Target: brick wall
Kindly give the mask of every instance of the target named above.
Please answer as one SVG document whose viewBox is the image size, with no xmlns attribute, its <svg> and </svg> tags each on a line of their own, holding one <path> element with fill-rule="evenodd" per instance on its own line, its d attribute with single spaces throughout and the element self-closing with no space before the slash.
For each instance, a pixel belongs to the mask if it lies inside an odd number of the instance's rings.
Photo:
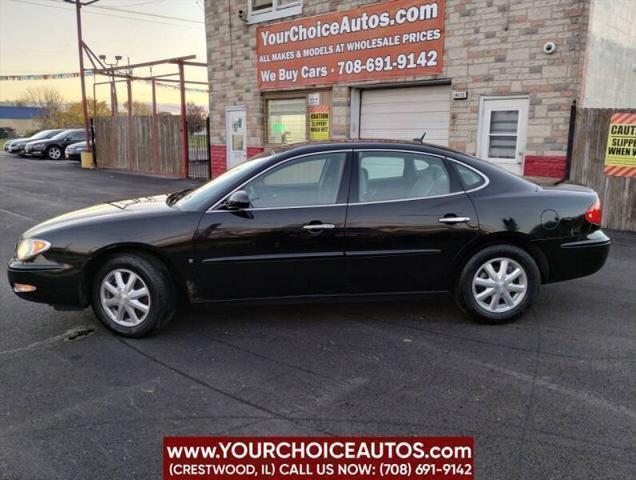
<svg viewBox="0 0 636 480">
<path fill-rule="evenodd" d="M 451 102 L 450 147 L 476 154 L 480 96 L 528 95 L 530 100 L 525 167 L 535 175 L 557 175 L 563 169 L 554 167 L 550 161 L 564 166 L 569 122 L 569 110 L 572 100 L 580 98 L 590 0 L 446 0 L 444 74 L 419 77 L 403 77 L 395 82 L 424 79 L 451 78 L 454 90 L 468 90 L 468 100 Z M 264 113 L 262 100 L 256 84 L 256 25 L 247 25 L 238 18 L 238 9 L 247 10 L 247 0 L 218 1 L 206 0 L 206 19 L 210 88 L 211 92 L 212 144 L 225 146 L 225 106 L 244 105 L 247 109 L 248 146 L 257 147 L 263 144 Z M 341 84 L 332 86 L 332 138 L 347 138 L 350 130 L 350 85 Z M 376 2 L 372 0 L 304 0 L 303 17 L 350 8 Z M 557 42 L 557 51 L 551 55 L 543 54 L 543 45 L 549 41 Z M 373 82 L 357 83 L 357 87 Z"/>
</svg>

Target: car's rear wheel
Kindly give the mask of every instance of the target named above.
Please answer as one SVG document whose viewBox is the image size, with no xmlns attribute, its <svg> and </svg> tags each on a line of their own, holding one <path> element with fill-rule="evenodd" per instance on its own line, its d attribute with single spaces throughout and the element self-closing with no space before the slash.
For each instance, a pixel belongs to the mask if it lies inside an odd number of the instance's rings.
<svg viewBox="0 0 636 480">
<path fill-rule="evenodd" d="M 523 314 L 532 303 L 538 292 L 541 279 L 538 267 L 532 256 L 522 249 L 511 245 L 494 245 L 477 252 L 465 265 L 460 275 L 456 290 L 456 297 L 459 305 L 474 316 L 490 323 L 502 323 L 513 320 Z"/>
<path fill-rule="evenodd" d="M 57 160 L 61 158 L 62 156 L 62 151 L 59 147 L 54 145 L 54 146 L 49 147 L 46 152 L 46 157 L 51 160 Z"/>
<path fill-rule="evenodd" d="M 176 298 L 174 285 L 167 269 L 162 263 L 148 255 L 142 254 L 119 254 L 108 259 L 99 269 L 94 279 L 92 291 L 92 305 L 95 315 L 110 329 L 120 334 L 131 337 L 143 337 L 168 323 L 174 315 L 176 307 Z"/>
</svg>

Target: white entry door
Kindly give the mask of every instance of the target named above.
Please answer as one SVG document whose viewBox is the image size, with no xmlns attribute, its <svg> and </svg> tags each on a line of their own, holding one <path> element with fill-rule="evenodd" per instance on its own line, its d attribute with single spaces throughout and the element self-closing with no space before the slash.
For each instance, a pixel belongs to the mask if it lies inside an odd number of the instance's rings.
<svg viewBox="0 0 636 480">
<path fill-rule="evenodd" d="M 229 169 L 241 163 L 247 159 L 247 138 L 246 115 L 245 107 L 233 107 L 226 107 L 226 132 L 227 154 L 227 168 Z"/>
<path fill-rule="evenodd" d="M 482 98 L 481 107 L 481 119 L 479 141 L 479 156 L 483 159 L 493 162 L 510 171 L 521 176 L 523 172 L 523 165 L 526 143 L 529 103 L 528 97 L 500 97 L 498 98 Z"/>
</svg>

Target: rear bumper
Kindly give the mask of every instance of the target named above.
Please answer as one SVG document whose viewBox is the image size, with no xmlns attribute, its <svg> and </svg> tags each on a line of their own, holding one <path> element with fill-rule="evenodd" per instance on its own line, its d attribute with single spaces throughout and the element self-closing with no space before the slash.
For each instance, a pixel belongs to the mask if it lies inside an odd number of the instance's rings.
<svg viewBox="0 0 636 480">
<path fill-rule="evenodd" d="M 49 262 L 45 265 L 21 262 L 13 258 L 8 265 L 8 278 L 10 286 L 16 295 L 25 300 L 41 303 L 45 303 L 54 306 L 68 308 L 83 308 L 87 305 L 83 295 L 81 271 L 68 265 Z M 35 287 L 35 291 L 24 293 L 15 290 L 15 284 L 31 285 Z"/>
<path fill-rule="evenodd" d="M 600 270 L 606 262 L 610 250 L 611 240 L 602 230 L 598 230 L 588 235 L 585 239 L 577 241 L 570 241 L 561 243 L 558 249 L 552 249 L 548 256 L 549 270 L 549 276 L 548 283 L 582 277 L 590 275 Z"/>
</svg>

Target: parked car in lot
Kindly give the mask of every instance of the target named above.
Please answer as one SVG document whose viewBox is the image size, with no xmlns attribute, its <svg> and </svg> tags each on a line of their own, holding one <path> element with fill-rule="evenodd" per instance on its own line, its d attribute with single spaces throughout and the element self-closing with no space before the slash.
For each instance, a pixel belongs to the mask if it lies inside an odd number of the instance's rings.
<svg viewBox="0 0 636 480">
<path fill-rule="evenodd" d="M 88 151 L 87 144 L 85 140 L 80 142 L 74 143 L 66 147 L 65 152 L 65 158 L 67 159 L 79 161 L 81 160 L 81 153 Z"/>
<path fill-rule="evenodd" d="M 416 143 L 379 141 L 310 144 L 259 155 L 198 188 L 166 195 L 111 202 L 59 216 L 34 227 L 23 234 L 8 268 L 9 283 L 19 297 L 65 309 L 92 306 L 97 317 L 111 329 L 123 335 L 141 337 L 170 321 L 180 296 L 194 303 L 355 297 L 376 298 L 400 298 L 452 291 L 459 307 L 482 320 L 500 324 L 520 316 L 535 300 L 541 284 L 590 275 L 604 266 L 611 242 L 601 229 L 601 207 L 596 192 L 582 187 L 542 188 L 488 163 L 446 148 Z"/>
<path fill-rule="evenodd" d="M 43 157 L 53 160 L 63 159 L 65 148 L 69 145 L 77 142 L 85 138 L 85 131 L 82 129 L 68 129 L 60 132 L 56 135 L 46 139 L 39 139 L 35 141 L 28 142 L 24 148 L 24 153 L 28 155 Z"/>
<path fill-rule="evenodd" d="M 63 129 L 50 129 L 48 130 L 44 130 L 37 133 L 30 137 L 20 138 L 12 140 L 9 146 L 5 145 L 5 150 L 8 152 L 13 154 L 24 155 L 24 150 L 27 143 L 38 140 L 45 140 L 50 138 L 65 130 Z"/>
</svg>

